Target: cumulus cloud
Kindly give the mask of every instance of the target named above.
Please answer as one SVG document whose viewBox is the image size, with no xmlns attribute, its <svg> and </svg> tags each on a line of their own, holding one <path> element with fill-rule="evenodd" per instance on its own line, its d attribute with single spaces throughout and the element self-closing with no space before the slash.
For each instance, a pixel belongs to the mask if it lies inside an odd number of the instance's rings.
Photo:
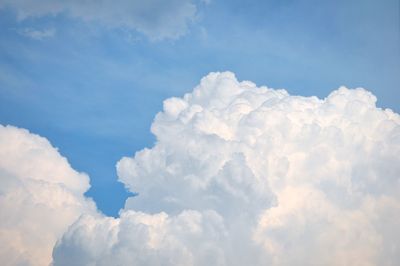
<svg viewBox="0 0 400 266">
<path fill-rule="evenodd" d="M 170 216 L 165 213 L 150 214 L 126 210 L 121 215 L 119 219 L 107 217 L 82 216 L 80 220 L 75 223 L 63 237 L 61 242 L 54 251 L 55 265 L 172 265 L 191 265 L 195 264 L 208 265 L 221 265 L 223 261 L 223 250 L 215 245 L 221 232 L 216 231 L 223 229 L 221 217 L 213 211 L 200 212 L 191 210 L 181 212 L 178 216 Z"/>
<path fill-rule="evenodd" d="M 2 265 L 48 265 L 52 260 L 52 250 L 56 241 L 77 218 L 83 213 L 95 213 L 96 209 L 92 201 L 84 198 L 83 193 L 89 188 L 88 175 L 74 171 L 65 158 L 61 156 L 58 152 L 46 139 L 22 129 L 10 126 L 0 126 L 0 241 L 0 260 Z"/>
<path fill-rule="evenodd" d="M 146 35 L 152 40 L 171 39 L 176 39 L 185 34 L 190 23 L 195 19 L 197 11 L 196 5 L 190 0 L 150 0 L 146 1 L 134 0 L 133 1 L 127 0 L 113 1 L 107 0 L 99 2 L 94 0 L 84 1 L 74 0 L 70 1 L 56 0 L 43 0 L 37 1 L 15 0 L 0 0 L 0 7 L 7 7 L 15 9 L 17 12 L 18 19 L 23 20 L 27 18 L 41 17 L 45 16 L 63 14 L 71 17 L 80 19 L 84 21 L 97 22 L 107 27 L 114 28 L 125 28 L 135 30 Z"/>
<path fill-rule="evenodd" d="M 55 265 L 166 265 L 394 265 L 400 262 L 400 230 L 398 224 L 400 220 L 400 116 L 390 110 L 377 108 L 375 96 L 361 88 L 352 90 L 342 87 L 334 91 L 326 98 L 291 96 L 286 91 L 260 87 L 249 81 L 238 82 L 232 72 L 208 74 L 193 91 L 180 98 L 169 98 L 164 103 L 164 109 L 156 117 L 151 129 L 157 139 L 154 147 L 137 152 L 133 158 L 123 157 L 117 164 L 118 178 L 132 191 L 139 195 L 128 199 L 125 208 L 117 219 L 87 214 L 73 224 L 57 244 L 53 253 Z"/>
</svg>

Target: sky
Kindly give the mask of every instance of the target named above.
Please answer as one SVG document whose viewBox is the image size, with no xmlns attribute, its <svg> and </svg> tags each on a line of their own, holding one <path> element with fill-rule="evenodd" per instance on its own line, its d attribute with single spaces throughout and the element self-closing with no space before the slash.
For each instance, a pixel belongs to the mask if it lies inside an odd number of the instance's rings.
<svg viewBox="0 0 400 266">
<path fill-rule="evenodd" d="M 35 210 L 36 199 L 41 204 L 54 197 L 51 187 L 62 196 L 42 214 L 50 220 L 60 206 L 69 206 L 61 225 L 55 218 L 42 249 L 34 250 L 27 258 L 15 255 L 15 265 L 40 258 L 46 264 L 50 255 L 58 265 L 82 265 L 111 261 L 117 256 L 121 265 L 132 264 L 131 259 L 124 256 L 128 250 L 140 250 L 131 239 L 115 239 L 114 230 L 135 234 L 144 242 L 148 241 L 160 250 L 160 258 L 147 249 L 145 258 L 157 265 L 162 258 L 174 265 L 232 265 L 254 255 L 261 265 L 266 261 L 274 265 L 291 265 L 303 250 L 290 247 L 290 239 L 301 244 L 302 236 L 289 234 L 303 228 L 295 208 L 304 212 L 304 219 L 317 227 L 320 221 L 333 223 L 333 230 L 326 229 L 326 238 L 304 244 L 305 248 L 328 245 L 341 230 L 358 231 L 353 226 L 358 223 L 372 237 L 360 240 L 370 245 L 362 246 L 351 233 L 343 246 L 356 247 L 353 255 L 334 248 L 339 263 L 389 265 L 399 259 L 396 255 L 398 244 L 381 226 L 385 222 L 371 217 L 374 210 L 400 218 L 397 193 L 399 140 L 400 84 L 400 3 L 396 0 L 308 1 L 162 0 L 140 1 L 50 1 L 0 0 L 0 126 L 0 134 L 3 151 L 0 172 L 4 177 L 0 195 L 13 195 L 20 209 Z M 268 201 L 268 206 L 251 206 L 247 214 L 230 227 L 225 227 L 222 221 L 235 219 L 235 210 L 244 201 Z M 92 224 L 104 229 L 98 235 L 110 241 L 112 247 L 98 246 L 91 254 L 85 244 L 99 241 L 89 233 Z M 143 224 L 151 232 L 166 234 L 167 245 L 141 234 L 133 224 Z M 201 241 L 222 248 L 209 255 L 207 246 L 192 246 L 191 241 L 198 240 L 194 227 L 207 232 Z M 348 166 L 341 158 L 327 168 L 333 173 L 316 166 L 325 163 L 324 151 L 333 157 L 351 153 Z M 203 205 L 191 200 L 190 193 L 204 199 L 210 196 L 232 202 L 226 209 L 205 200 Z M 246 242 L 242 257 L 235 258 L 236 246 L 229 247 L 219 239 L 234 241 L 244 236 Z M 276 170 L 266 173 L 269 185 L 256 183 L 262 171 L 264 156 Z M 304 161 L 290 153 L 305 151 L 299 140 L 317 146 Z M 270 136 L 271 143 L 259 143 L 254 153 L 242 147 L 254 145 L 255 137 Z M 236 231 L 242 224 L 252 224 L 257 236 L 247 239 L 250 231 Z M 338 177 L 349 172 L 353 183 L 344 190 L 335 189 L 346 183 Z M 252 241 L 273 255 L 264 259 L 253 247 Z M 393 249 L 376 254 L 378 238 Z M 305 176 L 328 176 L 317 186 Z M 297 168 L 304 179 L 294 182 L 292 170 Z M 306 199 L 293 206 L 290 193 Z M 20 241 L 13 241 L 10 250 L 22 250 Z M 22 235 L 31 225 L 22 225 L 14 231 Z M 224 178 L 237 173 L 245 178 L 232 181 Z M 318 221 L 312 220 L 314 208 L 328 210 L 317 214 Z M 69 261 L 69 254 L 80 254 L 81 261 Z M 13 201 L 0 201 L 12 213 Z M 34 202 L 25 206 L 18 193 L 29 195 L 23 200 Z M 214 175 L 222 179 L 215 184 L 206 178 Z M 364 156 L 371 165 L 369 169 L 357 156 Z M 239 105 L 234 109 L 223 99 L 230 99 Z M 238 114 L 245 116 L 244 125 L 236 121 Z M 313 137 L 326 144 L 320 146 L 308 139 Z M 309 207 L 307 200 L 320 202 L 319 206 Z M 225 229 L 229 238 L 213 233 Z M 254 213 L 261 214 L 257 224 L 251 218 Z M 2 240 L 17 238 L 4 232 Z M 273 176 L 282 176 L 282 183 L 275 183 Z M 341 203 L 358 211 L 344 211 Z M 30 218 L 38 224 L 44 222 L 34 215 Z M 304 128 L 297 123 L 317 122 Z M 165 202 L 168 193 L 179 195 Z M 179 179 L 165 180 L 173 172 Z M 37 184 L 37 179 L 48 183 L 48 187 Z M 268 186 L 260 192 L 253 185 Z M 287 148 L 278 154 L 277 144 Z M 278 219 L 282 224 L 271 224 L 270 219 Z M 346 260 L 361 255 L 365 260 Z M 0 225 L 6 228 L 19 219 Z M 27 251 L 36 248 L 26 241 Z M 200 249 L 206 256 L 191 254 Z M 282 258 L 280 252 L 291 254 L 287 259 Z M 228 143 L 211 138 L 212 133 Z M 331 218 L 337 216 L 345 217 L 341 222 Z M 80 247 L 75 239 L 86 239 Z M 332 147 L 343 144 L 345 148 L 336 150 Z M 21 191 L 16 189 L 16 183 L 23 184 Z M 290 228 L 290 217 L 297 219 Z M 327 128 L 337 125 L 339 132 Z M 251 92 L 242 94 L 242 90 L 248 87 Z M 215 172 L 216 163 L 223 171 Z M 360 146 L 350 146 L 350 139 Z M 368 175 L 368 182 L 358 177 Z M 345 203 L 337 199 L 342 197 L 349 200 Z M 300 256 L 306 263 L 311 258 Z M 258 113 L 270 122 L 263 122 Z M 345 194 L 356 189 L 353 196 Z M 317 262 L 326 263 L 323 256 Z M 235 147 L 233 140 L 242 144 Z M 183 260 L 174 262 L 174 256 Z"/>
<path fill-rule="evenodd" d="M 194 10 L 182 16 L 182 21 L 164 28 L 159 25 L 150 26 L 144 31 L 133 22 L 127 24 L 122 19 L 129 19 L 130 13 L 124 14 L 120 21 L 115 17 L 107 17 L 100 10 L 87 11 L 77 3 L 58 11 L 46 1 L 34 8 L 22 1 L 0 1 L 0 47 L 0 122 L 26 128 L 49 139 L 70 161 L 75 168 L 91 175 L 91 188 L 87 195 L 93 197 L 101 210 L 107 214 L 116 216 L 128 195 L 121 184 L 116 182 L 115 163 L 122 155 L 132 155 L 136 150 L 153 145 L 154 139 L 149 130 L 154 116 L 161 108 L 163 99 L 172 96 L 179 96 L 191 90 L 206 73 L 213 71 L 233 71 L 240 79 L 251 80 L 260 85 L 286 89 L 293 94 L 326 97 L 330 91 L 342 85 L 352 88 L 362 87 L 372 91 L 378 98 L 378 106 L 399 110 L 400 56 L 399 1 L 247 1 L 171 1 L 178 5 L 191 4 Z M 157 5 L 157 0 L 140 18 L 144 23 L 154 23 L 156 16 L 170 11 L 166 5 Z M 128 6 L 130 1 L 122 1 L 111 6 Z M 133 0 L 133 9 L 140 2 Z"/>
</svg>

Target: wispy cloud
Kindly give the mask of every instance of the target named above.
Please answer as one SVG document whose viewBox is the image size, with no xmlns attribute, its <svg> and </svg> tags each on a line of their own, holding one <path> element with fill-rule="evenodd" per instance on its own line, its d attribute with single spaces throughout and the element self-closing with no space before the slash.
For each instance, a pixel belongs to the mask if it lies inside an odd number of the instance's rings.
<svg viewBox="0 0 400 266">
<path fill-rule="evenodd" d="M 191 0 L 170 0 L 166 1 L 162 0 L 142 1 L 138 0 L 130 1 L 126 0 L 114 1 L 107 0 L 100 3 L 97 1 L 63 1 L 59 0 L 55 1 L 50 0 L 30 1 L 20 1 L 0 0 L 0 7 L 7 7 L 15 9 L 19 20 L 24 20 L 28 18 L 33 18 L 63 14 L 67 16 L 89 22 L 96 22 L 111 28 L 126 28 L 137 31 L 144 34 L 152 40 L 173 39 L 177 39 L 186 33 L 188 29 L 188 25 L 196 19 L 197 7 Z M 42 36 L 37 33 L 32 33 L 36 36 Z"/>
<path fill-rule="evenodd" d="M 18 30 L 18 33 L 24 36 L 37 40 L 41 40 L 53 37 L 56 33 L 56 31 L 54 28 L 42 29 L 24 28 L 25 29 Z"/>
</svg>

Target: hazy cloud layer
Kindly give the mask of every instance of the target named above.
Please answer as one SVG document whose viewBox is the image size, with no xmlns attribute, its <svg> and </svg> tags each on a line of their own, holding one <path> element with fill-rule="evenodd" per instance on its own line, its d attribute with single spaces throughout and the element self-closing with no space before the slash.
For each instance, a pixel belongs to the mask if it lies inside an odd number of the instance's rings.
<svg viewBox="0 0 400 266">
<path fill-rule="evenodd" d="M 376 97 L 362 89 L 351 90 L 341 87 L 325 98 L 291 96 L 286 91 L 259 87 L 248 81 L 238 82 L 231 72 L 208 74 L 193 91 L 182 98 L 170 98 L 164 102 L 164 110 L 156 116 L 152 129 L 157 138 L 156 146 L 136 153 L 135 158 L 123 158 L 117 165 L 119 179 L 132 191 L 138 192 L 140 196 L 129 198 L 118 219 L 92 215 L 82 216 L 65 234 L 54 250 L 55 265 L 131 265 L 387 265 L 394 265 L 399 263 L 400 213 L 400 116 L 392 111 L 375 108 Z"/>
<path fill-rule="evenodd" d="M 22 35 L 28 37 L 35 40 L 42 40 L 53 37 L 56 33 L 56 30 L 53 28 L 44 29 L 40 29 L 24 28 L 24 29 L 17 31 Z"/>
<path fill-rule="evenodd" d="M 127 0 L 113 1 L 107 0 L 98 2 L 94 0 L 84 1 L 74 0 L 70 1 L 56 0 L 41 0 L 37 1 L 15 0 L 0 0 L 0 7 L 7 7 L 15 9 L 19 20 L 23 20 L 29 18 L 57 15 L 61 13 L 71 17 L 80 19 L 84 21 L 97 22 L 107 27 L 114 28 L 125 28 L 135 30 L 144 34 L 153 40 L 170 39 L 175 39 L 185 34 L 188 28 L 188 24 L 194 20 L 196 15 L 197 9 L 195 4 L 190 0 L 149 0 L 145 1 L 135 0 L 131 1 Z"/>
<path fill-rule="evenodd" d="M 92 201 L 84 198 L 83 194 L 89 187 L 89 180 L 86 174 L 76 172 L 49 142 L 44 138 L 30 133 L 26 130 L 10 126 L 0 126 L 0 242 L 0 257 L 1 265 L 49 265 L 52 259 L 51 255 L 53 247 L 56 241 L 77 218 L 83 213 L 95 213 L 95 206 Z"/>
</svg>

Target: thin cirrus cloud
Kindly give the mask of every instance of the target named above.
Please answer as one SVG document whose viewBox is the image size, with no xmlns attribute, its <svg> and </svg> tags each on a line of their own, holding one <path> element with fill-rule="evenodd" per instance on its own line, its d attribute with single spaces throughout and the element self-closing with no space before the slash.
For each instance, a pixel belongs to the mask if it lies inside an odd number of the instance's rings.
<svg viewBox="0 0 400 266">
<path fill-rule="evenodd" d="M 35 40 L 42 40 L 53 37 L 56 33 L 56 30 L 53 28 L 42 29 L 24 28 L 24 29 L 17 31 L 22 35 L 28 37 Z"/>
<path fill-rule="evenodd" d="M 0 126 L 0 243 L 0 257 L 1 265 L 49 265 L 52 260 L 51 256 L 53 247 L 57 240 L 81 214 L 96 213 L 96 207 L 92 200 L 85 198 L 83 194 L 89 187 L 89 179 L 87 175 L 73 170 L 66 159 L 60 155 L 57 151 L 46 139 L 22 129 L 11 126 Z"/>
<path fill-rule="evenodd" d="M 125 28 L 139 32 L 145 35 L 151 40 L 176 39 L 182 36 L 187 32 L 189 24 L 193 22 L 196 18 L 197 12 L 197 5 L 190 0 L 158 0 L 142 1 L 138 0 L 130 1 L 127 0 L 115 1 L 106 0 L 101 2 L 92 0 L 88 1 L 80 1 L 76 0 L 70 1 L 54 0 L 27 1 L 23 0 L 0 0 L 0 7 L 15 9 L 18 20 L 24 20 L 28 18 L 35 18 L 63 14 L 71 18 L 75 18 L 87 22 L 96 22 L 106 27 L 113 28 Z"/>
<path fill-rule="evenodd" d="M 326 98 L 291 96 L 286 91 L 259 87 L 248 81 L 238 82 L 232 72 L 208 74 L 191 93 L 181 98 L 169 98 L 164 103 L 164 110 L 157 115 L 152 126 L 157 141 L 154 147 L 137 152 L 133 158 L 125 157 L 116 164 L 119 178 L 131 192 L 139 192 L 138 196 L 129 198 L 118 219 L 97 214 L 85 214 L 75 221 L 58 241 L 53 251 L 53 265 L 290 265 L 396 265 L 400 260 L 399 236 L 400 204 L 400 116 L 389 109 L 376 108 L 376 97 L 362 88 L 352 90 L 342 87 L 334 91 Z"/>
</svg>

